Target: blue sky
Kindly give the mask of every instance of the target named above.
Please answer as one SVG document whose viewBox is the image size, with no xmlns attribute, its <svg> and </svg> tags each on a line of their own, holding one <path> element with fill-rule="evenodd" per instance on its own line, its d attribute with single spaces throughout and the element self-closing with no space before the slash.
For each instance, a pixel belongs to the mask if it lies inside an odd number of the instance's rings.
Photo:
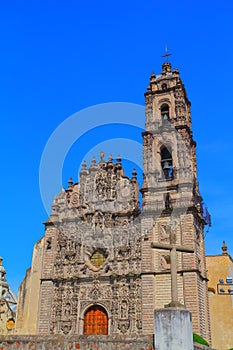
<svg viewBox="0 0 233 350">
<path fill-rule="evenodd" d="M 179 0 L 149 1 L 79 1 L 38 0 L 10 1 L 0 4 L 0 86 L 1 146 L 1 229 L 0 252 L 7 270 L 7 280 L 15 291 L 31 263 L 32 246 L 44 233 L 42 222 L 48 218 L 40 197 L 39 178 L 39 166 L 43 150 L 52 132 L 67 118 L 74 113 L 92 105 L 109 102 L 128 102 L 144 105 L 144 96 L 151 72 L 160 73 L 165 44 L 172 53 L 170 60 L 174 67 L 178 67 L 191 101 L 194 137 L 197 142 L 198 172 L 201 192 L 212 216 L 213 226 L 206 235 L 206 254 L 221 254 L 222 239 L 226 240 L 230 252 L 233 256 L 232 235 L 233 231 L 232 172 L 232 135 L 233 123 L 231 102 L 233 93 L 232 82 L 233 43 L 232 16 L 233 5 L 231 1 L 183 1 Z M 70 176 L 76 180 L 81 158 L 80 153 L 88 152 L 92 138 L 104 139 L 105 132 L 101 129 L 94 135 L 87 136 L 85 142 L 75 144 L 65 162 L 63 171 L 64 187 Z M 115 135 L 125 133 L 115 128 Z"/>
</svg>

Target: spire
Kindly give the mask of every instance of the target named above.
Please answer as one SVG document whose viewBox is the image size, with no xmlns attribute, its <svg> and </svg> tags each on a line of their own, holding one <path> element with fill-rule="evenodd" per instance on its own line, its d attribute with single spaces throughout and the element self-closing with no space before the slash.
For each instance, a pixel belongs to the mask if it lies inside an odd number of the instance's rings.
<svg viewBox="0 0 233 350">
<path fill-rule="evenodd" d="M 94 169 L 94 171 L 98 169 L 98 166 L 96 162 L 96 158 L 94 157 L 92 157 L 91 162 L 90 170 L 93 171 Z"/>
<path fill-rule="evenodd" d="M 82 169 L 81 167 L 80 175 L 87 175 L 88 173 L 87 164 L 85 159 L 82 164 Z"/>
<path fill-rule="evenodd" d="M 136 169 L 133 169 L 132 175 L 132 179 L 135 183 L 137 180 L 137 174 Z"/>
<path fill-rule="evenodd" d="M 228 249 L 225 242 L 224 240 L 221 249 L 222 247 L 222 253 L 223 255 L 227 255 L 227 253 L 228 255 L 227 250 Z"/>
<path fill-rule="evenodd" d="M 108 162 L 107 165 L 108 169 L 113 169 L 114 166 L 112 154 L 110 154 L 108 158 Z"/>
<path fill-rule="evenodd" d="M 68 188 L 71 188 L 73 185 L 73 180 L 71 176 L 68 182 Z"/>
</svg>

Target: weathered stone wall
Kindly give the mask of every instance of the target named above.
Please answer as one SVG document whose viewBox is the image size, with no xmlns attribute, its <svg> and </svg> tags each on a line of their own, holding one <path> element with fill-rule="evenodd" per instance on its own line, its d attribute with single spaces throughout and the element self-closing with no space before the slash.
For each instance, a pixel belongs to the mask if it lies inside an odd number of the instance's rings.
<svg viewBox="0 0 233 350">
<path fill-rule="evenodd" d="M 143 134 L 144 148 L 143 158 L 144 164 L 144 181 L 141 192 L 143 196 L 142 217 L 149 216 L 154 219 L 154 225 L 145 227 L 148 232 L 152 229 L 154 243 L 169 244 L 169 226 L 176 238 L 176 243 L 194 249 L 194 254 L 177 253 L 178 283 L 178 298 L 192 314 L 193 320 L 193 330 L 201 335 L 211 343 L 211 338 L 209 322 L 209 313 L 203 229 L 204 224 L 208 224 L 208 220 L 203 210 L 201 197 L 198 188 L 196 165 L 196 144 L 193 138 L 190 109 L 191 104 L 188 99 L 185 88 L 180 77 L 177 69 L 173 70 L 170 63 L 163 63 L 161 75 L 152 73 L 145 97 L 146 101 L 146 129 Z M 151 262 L 148 255 L 143 252 L 142 257 L 143 274 L 147 269 L 146 282 L 154 285 L 154 304 L 148 312 L 152 314 L 154 309 L 158 309 L 169 303 L 171 298 L 170 287 L 169 252 L 156 249 L 151 255 Z M 146 288 L 144 287 L 142 305 L 148 304 Z M 151 326 L 146 324 L 143 319 L 143 328 L 149 333 Z M 167 173 L 167 167 L 172 167 L 172 173 Z M 154 266 L 150 265 L 152 260 Z M 153 281 L 153 271 L 155 276 Z"/>
<path fill-rule="evenodd" d="M 121 350 L 125 349 L 134 350 L 156 350 L 153 345 L 153 341 L 152 337 L 146 336 L 141 336 L 137 338 L 132 339 L 117 336 L 116 338 L 112 337 L 100 336 L 74 336 L 70 337 L 56 336 L 0 336 L 0 350 L 74 350 L 78 349 L 83 350 Z M 198 344 L 194 344 L 194 350 L 212 350 L 205 346 Z"/>
<path fill-rule="evenodd" d="M 0 335 L 4 335 L 8 334 L 13 331 L 12 330 L 11 327 L 9 329 L 9 325 L 10 323 L 13 327 L 14 325 L 14 314 L 11 309 L 8 302 L 5 300 L 0 300 Z"/>
<path fill-rule="evenodd" d="M 55 336 L 19 336 L 3 337 L 3 335 L 0 339 L 0 350 L 68 350 L 74 350 L 78 349 L 83 350 L 111 350 L 116 349 L 121 350 L 125 349 L 134 350 L 153 350 L 153 341 L 152 337 L 143 337 L 131 339 L 127 339 L 123 337 L 118 337 L 114 339 L 114 337 L 98 336 L 93 337 L 93 336 L 86 337 L 78 336 L 69 337 Z"/>
<path fill-rule="evenodd" d="M 44 237 L 34 244 L 34 248 L 32 262 L 32 267 L 26 271 L 26 275 L 18 290 L 18 302 L 16 323 L 15 332 L 19 334 L 36 334 L 37 326 L 38 309 L 39 301 L 40 282 L 43 253 Z"/>
<path fill-rule="evenodd" d="M 145 336 L 143 337 L 131 339 L 127 339 L 123 337 L 119 337 L 94 336 L 85 337 L 79 336 L 66 337 L 60 336 L 18 336 L 0 336 L 0 350 L 70 350 L 74 350 L 78 349 L 83 350 L 121 350 L 125 349 L 134 350 L 156 350 L 153 345 L 153 341 L 152 337 Z M 204 350 L 211 349 L 203 345 L 198 344 L 194 344 L 194 350 Z"/>
</svg>

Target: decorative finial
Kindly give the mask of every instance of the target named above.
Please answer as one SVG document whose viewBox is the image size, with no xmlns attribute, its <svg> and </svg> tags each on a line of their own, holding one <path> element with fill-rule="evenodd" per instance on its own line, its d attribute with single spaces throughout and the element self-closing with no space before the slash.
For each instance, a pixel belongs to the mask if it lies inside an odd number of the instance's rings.
<svg viewBox="0 0 233 350">
<path fill-rule="evenodd" d="M 132 179 L 136 179 L 135 180 L 137 179 L 137 174 L 136 169 L 133 169 L 132 175 Z"/>
<path fill-rule="evenodd" d="M 73 183 L 72 177 L 71 176 L 68 182 L 68 187 L 72 187 Z"/>
<path fill-rule="evenodd" d="M 115 170 L 118 176 L 122 175 L 123 174 L 122 169 L 121 161 L 121 157 L 119 154 L 116 159 L 117 161 L 117 163 L 115 165 Z"/>
<path fill-rule="evenodd" d="M 98 168 L 97 164 L 96 163 L 96 158 L 93 156 L 91 160 L 90 172 L 91 171 L 99 169 Z"/>
<path fill-rule="evenodd" d="M 82 168 L 85 169 L 87 165 L 86 160 L 84 160 L 82 164 Z"/>
<path fill-rule="evenodd" d="M 0 267 L 2 264 L 3 258 L 0 256 Z"/>
<path fill-rule="evenodd" d="M 227 251 L 228 248 L 227 247 L 225 241 L 223 241 L 222 249 L 222 253 L 223 255 L 228 254 Z"/>
<path fill-rule="evenodd" d="M 99 156 L 100 154 L 100 162 L 104 162 L 105 161 L 104 158 L 105 155 L 104 152 L 100 152 Z"/>
<path fill-rule="evenodd" d="M 165 63 L 168 63 L 168 57 L 172 55 L 168 52 L 168 48 L 166 44 L 165 49 L 165 54 L 161 56 L 163 57 L 161 58 L 165 58 Z"/>
<path fill-rule="evenodd" d="M 121 158 L 119 154 L 117 157 L 117 162 L 120 163 L 121 163 Z"/>
<path fill-rule="evenodd" d="M 112 170 L 114 166 L 112 154 L 110 154 L 108 158 L 107 168 L 110 170 L 111 168 Z"/>
</svg>

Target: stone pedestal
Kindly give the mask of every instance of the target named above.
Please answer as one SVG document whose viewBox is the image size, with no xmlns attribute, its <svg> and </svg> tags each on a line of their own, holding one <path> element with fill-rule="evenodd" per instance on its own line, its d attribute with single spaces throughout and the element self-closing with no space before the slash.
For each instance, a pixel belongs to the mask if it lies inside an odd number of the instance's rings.
<svg viewBox="0 0 233 350">
<path fill-rule="evenodd" d="M 193 339 L 192 322 L 191 313 L 185 309 L 173 308 L 166 308 L 164 309 L 156 310 L 154 313 L 154 331 L 155 337 L 154 342 L 156 350 L 193 350 Z"/>
</svg>

